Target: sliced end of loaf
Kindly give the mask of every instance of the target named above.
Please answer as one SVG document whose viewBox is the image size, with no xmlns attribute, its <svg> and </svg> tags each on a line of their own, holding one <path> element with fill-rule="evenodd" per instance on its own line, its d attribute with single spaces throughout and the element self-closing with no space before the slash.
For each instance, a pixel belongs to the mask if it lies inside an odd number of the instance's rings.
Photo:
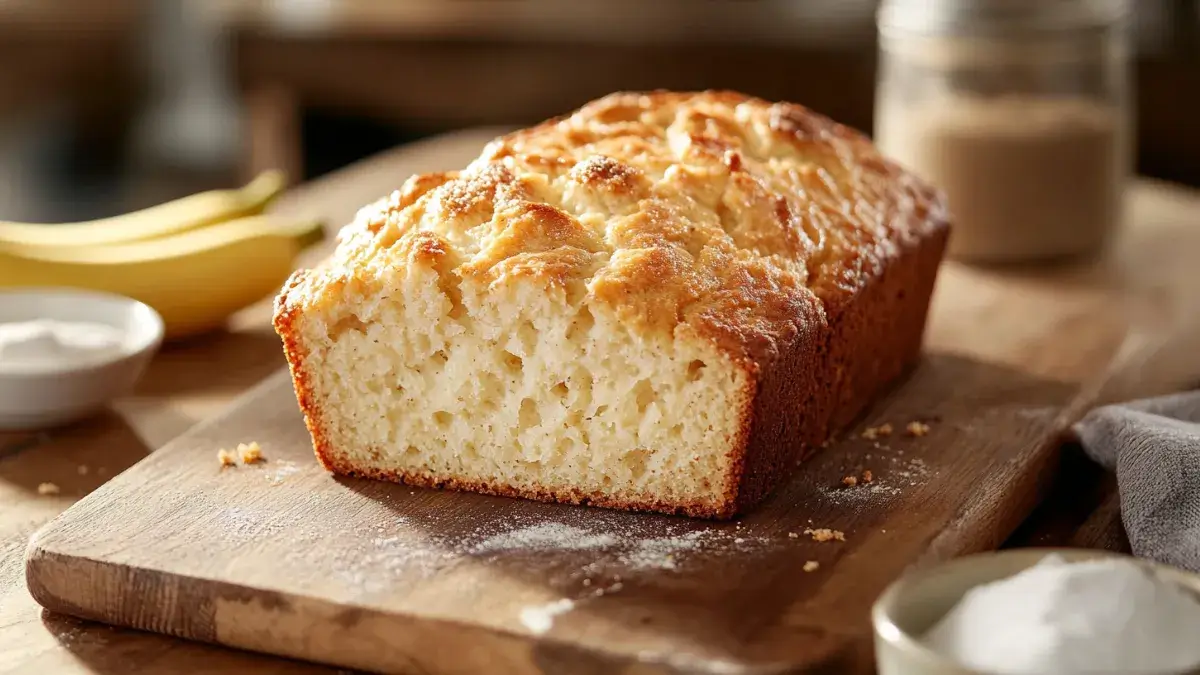
<svg viewBox="0 0 1200 675">
<path fill-rule="evenodd" d="M 584 295 L 522 282 L 488 290 L 465 283 L 449 288 L 433 265 L 413 265 L 391 278 L 338 287 L 343 297 L 279 317 L 300 399 L 322 463 L 339 473 L 547 500 L 725 518 L 734 512 L 752 403 L 753 379 L 749 371 L 707 342 L 677 330 L 675 337 L 634 334 L 604 307 L 590 304 Z"/>
</svg>

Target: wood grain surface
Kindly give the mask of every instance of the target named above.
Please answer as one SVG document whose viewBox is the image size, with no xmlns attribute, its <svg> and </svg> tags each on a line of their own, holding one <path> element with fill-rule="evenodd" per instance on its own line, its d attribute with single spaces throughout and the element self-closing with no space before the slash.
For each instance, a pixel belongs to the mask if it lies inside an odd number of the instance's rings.
<svg viewBox="0 0 1200 675">
<path fill-rule="evenodd" d="M 1059 414 L 1076 388 L 951 355 L 932 355 L 866 421 L 893 424 L 897 433 L 874 442 L 852 434 L 807 464 L 790 486 L 740 522 L 728 525 L 437 491 L 333 477 L 316 466 L 286 376 L 276 375 L 232 410 L 181 437 L 79 503 L 37 536 L 31 546 L 26 578 L 34 598 L 56 612 L 200 640 L 375 671 L 447 673 L 490 672 L 533 673 L 596 672 L 847 672 L 867 659 L 867 609 L 881 589 L 909 566 L 997 546 L 1033 507 L 1053 468 Z M 261 444 L 269 459 L 265 464 L 220 469 L 215 450 L 251 440 Z M 568 528 L 587 533 L 540 545 L 504 549 L 501 542 Z M 527 617 L 564 600 L 574 603 L 542 635 Z M 817 527 L 843 531 L 846 541 L 816 542 L 804 532 Z M 873 483 L 846 488 L 841 479 L 871 469 Z M 929 423 L 928 436 L 912 437 L 902 431 L 914 419 Z M 599 538 L 580 551 L 577 536 Z M 810 559 L 821 568 L 804 573 Z"/>
<path fill-rule="evenodd" d="M 1111 260 L 1069 268 L 1022 270 L 974 270 L 948 265 L 936 300 L 928 343 L 936 357 L 905 386 L 934 381 L 946 368 L 985 367 L 1010 377 L 1015 389 L 1049 397 L 1080 387 L 1105 399 L 1165 391 L 1200 380 L 1196 325 L 1187 317 L 1200 316 L 1195 289 L 1200 288 L 1200 272 L 1193 263 L 1200 250 L 1200 194 L 1157 183 L 1140 183 L 1132 194 L 1129 225 Z M 118 403 L 111 413 L 69 429 L 44 434 L 0 436 L 0 672 L 124 673 L 333 672 L 322 667 L 219 648 L 143 632 L 112 628 L 41 610 L 25 589 L 23 555 L 29 535 L 40 525 L 194 423 L 216 414 L 247 387 L 282 365 L 277 341 L 266 327 L 266 304 L 240 315 L 228 332 L 168 348 L 159 356 L 135 395 Z M 269 587 L 313 550 L 347 546 L 348 551 L 370 550 L 380 540 L 378 555 L 341 560 L 344 566 L 377 564 L 389 552 L 387 538 L 405 533 L 434 532 L 433 523 L 420 521 L 365 540 L 350 527 L 356 518 L 394 520 L 388 496 L 401 489 L 371 484 L 361 492 L 316 472 L 303 443 L 285 448 L 267 446 L 268 463 L 224 475 L 216 472 L 214 448 L 202 446 L 219 439 L 249 440 L 210 424 L 152 456 L 161 476 L 136 480 L 124 504 L 113 504 L 153 523 L 152 531 L 164 533 L 154 550 L 157 560 L 174 560 L 170 551 L 197 551 L 182 533 L 198 533 L 204 524 L 230 526 L 209 512 L 210 520 L 188 525 L 183 515 L 190 506 L 169 501 L 184 485 L 167 486 L 171 477 L 213 482 L 226 497 L 240 486 L 248 489 L 217 509 L 238 506 L 266 511 L 260 525 L 239 525 L 234 530 L 255 535 L 242 545 L 247 558 L 219 570 L 204 549 L 188 565 L 220 574 L 196 579 L 208 588 L 220 578 L 236 577 L 232 583 Z M 674 622 L 709 619 L 697 601 L 728 596 L 733 579 L 748 590 L 730 600 L 731 616 L 774 622 L 774 632 L 743 648 L 748 659 L 788 658 L 795 654 L 771 651 L 784 634 L 814 625 L 814 615 L 784 612 L 784 602 L 796 612 L 823 611 L 837 617 L 869 592 L 844 583 L 839 594 L 824 590 L 825 580 L 850 570 L 864 570 L 868 581 L 874 557 L 886 561 L 893 546 L 903 551 L 925 545 L 929 555 L 945 554 L 942 542 L 960 537 L 955 531 L 922 541 L 929 532 L 920 521 L 904 538 L 870 540 L 868 520 L 853 520 L 861 530 L 848 529 L 846 543 L 815 544 L 801 540 L 774 541 L 775 524 L 749 520 L 742 526 L 766 528 L 755 535 L 768 539 L 744 555 L 762 562 L 751 571 L 730 569 L 731 582 L 721 581 L 708 593 L 675 605 Z M 468 557 L 457 570 L 404 600 L 423 611 L 440 592 L 458 603 L 470 595 L 467 586 L 457 590 L 457 573 L 518 589 L 503 596 L 512 605 L 482 605 L 495 625 L 463 624 L 442 617 L 430 631 L 397 636 L 389 633 L 382 642 L 399 639 L 401 648 L 419 644 L 426 658 L 442 669 L 465 663 L 479 650 L 493 655 L 487 667 L 500 672 L 532 662 L 546 672 L 561 672 L 560 661 L 580 662 L 577 648 L 592 630 L 600 637 L 617 635 L 622 624 L 592 626 L 593 612 L 613 612 L 619 592 L 559 616 L 534 653 L 509 612 L 520 603 L 551 602 L 557 593 L 583 589 L 581 578 L 571 587 L 567 567 L 549 569 L 511 554 Z M 491 132 L 468 132 L 403 148 L 296 191 L 281 207 L 342 222 L 361 204 L 389 190 L 414 171 L 455 168 L 474 155 Z M 1068 456 L 1034 522 L 1027 522 L 1009 544 L 1121 546 L 1118 515 L 1099 471 Z M 201 601 L 176 616 L 208 616 L 242 638 L 225 640 L 229 645 L 276 640 L 274 635 L 303 632 L 293 623 L 256 622 L 274 611 L 237 595 L 240 620 L 227 620 L 229 603 L 219 615 Z M 360 505 L 357 511 L 334 511 L 315 501 L 290 510 L 265 508 L 263 500 L 270 498 L 270 477 L 286 470 L 284 461 L 293 461 L 300 470 L 283 478 L 311 482 L 335 493 L 342 504 Z M 114 560 L 138 550 L 132 544 L 146 538 L 119 539 L 129 528 L 102 518 L 90 533 L 67 529 L 71 536 Z M 321 593 L 338 584 L 356 591 L 364 608 L 360 625 L 371 626 L 379 609 L 373 598 L 394 602 L 397 597 L 372 588 L 364 579 L 318 579 L 311 573 L 294 577 L 292 583 L 311 583 Z M 927 501 L 938 502 L 937 489 L 951 488 L 954 468 L 948 478 L 936 477 L 937 484 L 912 486 L 892 497 L 890 509 L 906 508 L 912 521 L 919 520 Z M 295 540 L 282 549 L 260 540 L 289 515 L 303 516 L 323 533 L 318 542 Z M 184 607 L 193 597 L 172 597 L 169 583 L 161 591 L 124 603 L 124 611 L 147 617 L 156 605 Z M 328 649 L 344 638 L 352 613 L 303 636 L 309 650 Z M 659 569 L 630 588 L 670 600 L 685 597 Z M 1015 524 L 998 521 L 980 527 L 987 512 L 966 509 L 954 521 L 958 527 L 995 536 Z M 259 390 L 261 411 L 277 410 L 278 416 L 254 420 L 275 425 L 296 413 L 285 395 L 272 398 L 269 390 Z M 394 494 L 412 513 L 421 513 L 451 496 L 419 492 L 415 495 Z M 974 436 L 943 419 L 923 441 L 974 440 Z M 826 453 L 806 470 L 840 479 L 835 455 Z M 835 651 L 843 640 L 834 620 L 828 633 L 814 634 L 807 644 L 822 644 Z M 809 575 L 788 568 L 810 549 L 822 567 Z M 116 609 L 120 587 L 98 587 L 88 593 Z M 445 631 L 461 645 L 464 633 L 473 639 L 463 654 L 451 654 L 440 637 Z M 445 508 L 442 517 L 465 533 L 464 512 Z M 63 487 L 60 495 L 39 496 L 35 488 L 45 480 Z M 1025 403 L 998 407 L 996 423 L 1027 407 Z M 581 551 L 584 561 L 620 557 L 620 552 Z M 478 525 L 510 526 L 494 508 Z M 701 657 L 728 648 L 728 637 L 696 652 Z M 80 507 L 86 512 L 106 500 L 104 487 Z M 979 451 L 972 445 L 962 445 L 954 462 L 964 461 Z M 1006 469 L 981 485 L 1000 485 L 1014 474 Z M 679 623 L 667 623 L 644 639 L 660 639 Z M 158 463 L 158 459 L 190 449 L 182 461 Z M 836 498 L 821 485 L 806 498 Z M 1050 477 L 1026 472 L 1026 479 L 1044 486 Z M 764 584 L 779 584 L 779 598 L 761 591 Z M 229 546 L 212 550 L 218 561 L 229 557 Z M 843 452 L 867 453 L 857 439 Z M 463 543 L 449 542 L 451 554 L 474 539 L 464 536 Z M 548 570 L 544 577 L 528 578 L 529 570 Z M 1051 451 L 1044 458 L 1051 467 L 1059 455 Z M 170 531 L 158 522 L 179 524 L 179 532 Z M 1035 427 L 1043 424 L 1045 411 L 1034 416 Z M 827 512 L 813 508 L 802 520 Z M 995 545 L 982 536 L 973 545 Z M 508 502 L 480 498 L 480 505 Z M 562 513 L 594 513 L 570 508 Z M 187 619 L 196 627 L 207 620 Z M 617 612 L 604 617 L 634 616 Z"/>
</svg>

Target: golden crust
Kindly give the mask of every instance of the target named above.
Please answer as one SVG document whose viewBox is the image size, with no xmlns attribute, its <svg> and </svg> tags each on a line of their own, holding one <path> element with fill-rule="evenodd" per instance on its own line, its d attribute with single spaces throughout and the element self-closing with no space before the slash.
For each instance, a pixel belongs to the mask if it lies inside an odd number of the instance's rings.
<svg viewBox="0 0 1200 675">
<path fill-rule="evenodd" d="M 799 329 L 797 321 L 814 302 L 825 310 L 844 303 L 880 273 L 904 241 L 927 238 L 948 226 L 944 203 L 937 191 L 880 155 L 864 136 L 796 104 L 770 102 L 730 92 L 674 93 L 617 93 L 592 102 L 570 115 L 495 139 L 465 171 L 414 176 L 392 195 L 365 208 L 340 236 L 341 243 L 326 269 L 291 287 L 285 303 L 303 305 L 320 301 L 322 287 L 370 273 L 373 266 L 401 265 L 454 253 L 453 275 L 494 285 L 529 276 L 553 285 L 582 287 L 637 329 L 674 331 L 683 325 L 758 369 L 773 361 Z"/>
<path fill-rule="evenodd" d="M 320 269 L 297 272 L 277 299 L 275 325 L 283 339 L 299 402 L 322 464 L 339 473 L 539 499 L 724 518 L 758 503 L 805 457 L 854 416 L 917 359 L 930 296 L 950 225 L 943 199 L 936 190 L 880 155 L 864 136 L 795 104 L 769 102 L 730 92 L 612 94 L 569 115 L 495 140 L 464 171 L 415 176 L 389 196 L 365 208 L 341 234 L 336 254 Z M 608 495 L 518 489 L 504 484 L 419 474 L 385 474 L 348 464 L 330 443 L 305 372 L 305 355 L 294 324 L 298 314 L 336 294 L 328 292 L 393 267 L 419 264 L 437 267 L 443 279 L 456 278 L 494 287 L 522 278 L 587 292 L 589 302 L 605 305 L 634 331 L 677 333 L 682 330 L 712 342 L 751 375 L 737 439 L 731 439 L 728 489 L 720 504 L 665 503 L 651 497 L 621 500 Z"/>
</svg>

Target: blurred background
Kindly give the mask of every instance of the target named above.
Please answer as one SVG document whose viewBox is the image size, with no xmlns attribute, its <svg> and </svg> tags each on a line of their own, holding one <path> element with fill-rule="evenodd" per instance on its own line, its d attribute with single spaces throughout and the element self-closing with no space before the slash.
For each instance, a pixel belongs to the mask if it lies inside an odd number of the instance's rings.
<svg viewBox="0 0 1200 675">
<path fill-rule="evenodd" d="M 792 99 L 863 130 L 871 130 L 876 58 L 875 0 L 0 0 L 0 219 L 53 222 L 79 220 L 115 214 L 196 191 L 244 180 L 258 169 L 279 166 L 297 178 L 312 178 L 391 146 L 452 129 L 477 125 L 519 125 L 537 121 L 616 89 L 729 87 L 771 99 Z M 1136 0 L 1138 167 L 1143 174 L 1200 186 L 1200 0 Z"/>
</svg>

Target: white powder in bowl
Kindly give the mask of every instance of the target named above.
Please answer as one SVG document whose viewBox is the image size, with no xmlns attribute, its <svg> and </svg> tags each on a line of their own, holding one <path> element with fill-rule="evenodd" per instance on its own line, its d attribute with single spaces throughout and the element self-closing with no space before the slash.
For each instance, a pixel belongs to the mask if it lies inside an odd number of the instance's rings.
<svg viewBox="0 0 1200 675">
<path fill-rule="evenodd" d="M 1187 589 L 1161 579 L 1136 562 L 1119 559 L 1070 563 L 1057 556 L 1048 556 L 1036 565 L 1016 575 L 971 589 L 925 636 L 926 645 L 968 667 L 987 672 L 1016 675 L 1054 673 L 1058 675 L 1121 673 L 1125 674 L 1175 672 L 1200 666 L 1200 603 Z"/>
</svg>

